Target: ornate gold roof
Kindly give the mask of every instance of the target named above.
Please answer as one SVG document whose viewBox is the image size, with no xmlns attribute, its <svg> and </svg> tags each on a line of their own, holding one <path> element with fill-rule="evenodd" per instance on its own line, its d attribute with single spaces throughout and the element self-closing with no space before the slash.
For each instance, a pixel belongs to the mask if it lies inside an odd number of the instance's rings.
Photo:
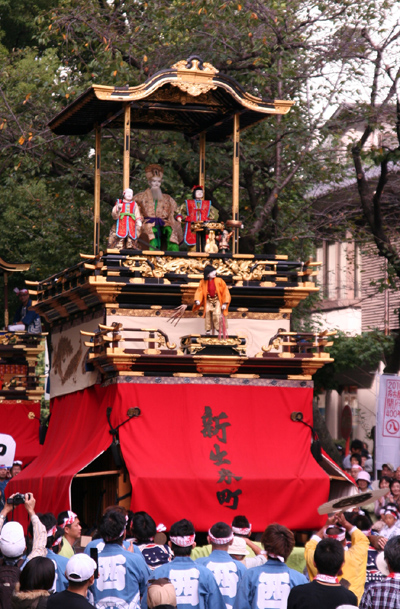
<svg viewBox="0 0 400 609">
<path fill-rule="evenodd" d="M 169 130 L 181 132 L 190 137 L 206 132 L 208 141 L 223 141 L 232 134 L 234 114 L 240 113 L 240 130 L 267 118 L 270 114 L 287 114 L 294 102 L 282 100 L 266 100 L 248 93 L 232 78 L 221 73 L 209 63 L 203 62 L 199 56 L 192 56 L 185 60 L 179 61 L 172 66 L 153 75 L 144 83 L 135 87 L 121 87 L 93 85 L 48 123 L 50 127 L 57 135 L 77 135 L 89 133 L 97 125 L 115 128 L 123 128 L 123 110 L 126 103 L 131 104 L 131 129 Z"/>
<path fill-rule="evenodd" d="M 29 270 L 31 265 L 32 264 L 28 263 L 13 264 L 5 262 L 1 257 L 0 260 L 0 275 L 6 273 L 10 274 L 16 272 L 20 272 Z"/>
</svg>

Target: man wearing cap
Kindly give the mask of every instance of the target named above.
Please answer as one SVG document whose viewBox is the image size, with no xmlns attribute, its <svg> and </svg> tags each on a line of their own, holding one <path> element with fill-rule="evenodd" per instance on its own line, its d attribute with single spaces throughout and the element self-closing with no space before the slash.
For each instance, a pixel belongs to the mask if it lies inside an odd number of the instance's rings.
<svg viewBox="0 0 400 609">
<path fill-rule="evenodd" d="M 284 526 L 277 524 L 270 524 L 264 532 L 261 540 L 268 558 L 264 565 L 247 570 L 239 586 L 233 609 L 286 609 L 289 592 L 294 586 L 307 583 L 305 576 L 289 567 L 285 564 L 295 544 L 294 534 Z"/>
<path fill-rule="evenodd" d="M 72 511 L 68 510 L 60 513 L 58 516 L 57 521 L 58 526 L 64 530 L 64 534 L 61 543 L 61 548 L 59 552 L 59 556 L 63 556 L 69 559 L 74 555 L 74 546 L 80 538 L 82 529 L 78 516 Z"/>
<path fill-rule="evenodd" d="M 207 265 L 204 269 L 204 279 L 201 280 L 194 296 L 194 302 L 193 311 L 197 311 L 202 305 L 204 309 L 203 317 L 205 318 L 205 326 L 206 334 L 210 334 L 220 330 L 220 324 L 221 312 L 225 318 L 228 314 L 228 309 L 231 299 L 230 293 L 224 280 L 217 277 L 217 272 L 211 265 Z"/>
<path fill-rule="evenodd" d="M 317 575 L 317 571 L 314 561 L 314 554 L 318 543 L 324 538 L 331 538 L 339 540 L 345 549 L 345 555 L 343 568 L 339 580 L 343 579 L 350 583 L 349 589 L 356 594 L 359 602 L 363 593 L 366 577 L 366 572 L 369 544 L 369 539 L 361 531 L 346 520 L 342 512 L 327 519 L 326 525 L 319 530 L 306 544 L 305 549 L 305 557 L 309 576 L 311 581 Z M 346 531 L 351 537 L 351 547 L 347 549 L 346 542 Z"/>
<path fill-rule="evenodd" d="M 193 525 L 190 521 L 184 519 L 172 524 L 170 531 L 170 546 L 174 554 L 174 559 L 169 563 L 163 565 L 154 570 L 154 578 L 169 578 L 175 589 L 178 609 L 227 609 L 224 601 L 213 575 L 207 568 L 190 558 L 191 549 L 195 546 L 195 533 Z M 147 601 L 145 597 L 142 602 L 142 608 L 147 609 Z"/>
<path fill-rule="evenodd" d="M 146 177 L 149 184 L 149 188 L 135 195 L 134 199 L 137 203 L 144 221 L 141 234 L 147 236 L 151 249 L 159 250 L 163 248 L 163 241 L 165 241 L 166 251 L 179 251 L 179 246 L 183 238 L 181 224 L 175 217 L 177 212 L 177 206 L 175 200 L 167 194 L 162 193 L 161 186 L 164 170 L 160 165 L 152 164 L 145 168 Z"/>
<path fill-rule="evenodd" d="M 88 602 L 87 598 L 88 589 L 94 582 L 94 574 L 97 566 L 95 561 L 84 553 L 74 555 L 74 556 L 68 560 L 65 571 L 65 575 L 68 581 L 68 589 L 50 596 L 47 605 L 47 609 L 92 609 L 93 606 Z"/>
<path fill-rule="evenodd" d="M 133 197 L 133 193 L 132 189 L 128 188 L 123 193 L 123 199 L 117 199 L 112 211 L 112 217 L 115 221 L 110 231 L 108 243 L 108 248 L 125 249 L 137 249 L 136 240 L 139 236 L 142 224 L 142 220 L 138 206 Z"/>
<path fill-rule="evenodd" d="M 387 577 L 384 581 L 371 584 L 365 592 L 359 605 L 360 609 L 397 609 L 400 605 L 400 536 L 396 536 L 389 540 L 385 546 L 383 555 L 386 562 L 386 567 L 385 574 Z M 379 562 L 380 555 L 377 560 L 377 564 L 379 567 Z"/>
<path fill-rule="evenodd" d="M 21 289 L 15 288 L 14 291 L 18 296 L 20 303 L 21 303 L 14 316 L 12 324 L 8 326 L 9 331 L 20 332 L 28 332 L 34 334 L 40 334 L 42 331 L 40 317 L 35 311 L 31 310 L 32 305 L 32 301 L 29 296 L 29 292 L 26 288 Z"/>
<path fill-rule="evenodd" d="M 247 569 L 263 565 L 267 560 L 266 553 L 256 544 L 248 539 L 242 537 L 234 536 L 233 542 L 228 549 L 228 553 L 236 560 L 242 563 Z M 255 555 L 256 556 L 249 557 L 249 548 L 252 549 Z"/>
<path fill-rule="evenodd" d="M 139 606 L 141 597 L 145 596 L 147 590 L 146 585 L 150 572 L 143 558 L 125 549 L 122 545 L 126 535 L 127 518 L 119 509 L 110 509 L 103 514 L 99 527 L 99 532 L 105 544 L 104 548 L 98 553 L 98 562 L 99 576 L 95 581 L 92 589 L 95 605 L 99 609 L 104 609 L 118 607 L 129 609 L 134 609 Z"/>
<path fill-rule="evenodd" d="M 46 556 L 46 545 L 47 535 L 46 528 L 40 521 L 34 510 L 36 501 L 31 493 L 25 494 L 25 501 L 24 505 L 31 520 L 33 531 L 33 543 L 32 550 L 26 559 L 23 558 L 26 548 L 25 536 L 23 528 L 19 522 L 6 522 L 7 516 L 13 509 L 12 503 L 6 503 L 0 514 L 0 551 L 3 557 L 4 563 L 9 566 L 17 566 L 22 567 L 26 561 L 38 556 Z M 10 499 L 15 496 L 11 494 Z"/>
<path fill-rule="evenodd" d="M 209 529 L 207 540 L 212 546 L 212 551 L 209 557 L 205 557 L 197 559 L 196 564 L 201 564 L 210 570 L 215 578 L 226 605 L 227 609 L 232 609 L 233 603 L 236 596 L 238 586 L 247 568 L 238 561 L 234 560 L 228 552 L 234 538 L 232 528 L 227 524 L 223 522 L 218 522 Z"/>
<path fill-rule="evenodd" d="M 218 211 L 211 204 L 211 200 L 204 200 L 204 188 L 198 184 L 192 187 L 193 198 L 185 201 L 185 204 L 180 207 L 179 213 L 176 217 L 179 222 L 184 221 L 183 242 L 192 249 L 197 245 L 197 251 L 203 252 L 205 244 L 204 230 L 193 233 L 191 229 L 191 224 L 195 222 L 218 221 Z"/>
</svg>

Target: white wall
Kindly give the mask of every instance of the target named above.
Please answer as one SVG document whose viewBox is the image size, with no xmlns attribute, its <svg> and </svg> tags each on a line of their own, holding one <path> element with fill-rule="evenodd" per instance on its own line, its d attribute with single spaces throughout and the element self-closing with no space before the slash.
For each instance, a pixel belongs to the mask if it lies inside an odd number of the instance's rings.
<svg viewBox="0 0 400 609">
<path fill-rule="evenodd" d="M 339 330 L 355 335 L 361 333 L 361 308 L 355 307 L 345 307 L 347 308 L 338 309 L 316 313 L 312 316 L 313 320 L 322 325 L 320 329 Z"/>
</svg>

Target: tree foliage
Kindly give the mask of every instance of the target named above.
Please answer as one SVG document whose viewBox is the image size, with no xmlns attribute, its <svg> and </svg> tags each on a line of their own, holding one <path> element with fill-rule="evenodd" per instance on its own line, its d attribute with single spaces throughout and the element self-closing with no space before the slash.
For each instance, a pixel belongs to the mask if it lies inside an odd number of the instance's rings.
<svg viewBox="0 0 400 609">
<path fill-rule="evenodd" d="M 59 0 L 50 7 L 42 0 L 24 0 L 24 13 L 8 0 L 0 0 L 1 56 L 0 83 L 0 221 L 2 229 L 1 256 L 11 262 L 33 261 L 30 278 L 44 278 L 78 261 L 79 252 L 91 252 L 93 237 L 93 134 L 83 137 L 55 137 L 46 126 L 49 120 L 92 84 L 138 85 L 155 72 L 195 53 L 238 80 L 247 91 L 271 99 L 292 99 L 297 103 L 286 117 L 274 117 L 242 134 L 240 180 L 240 213 L 245 225 L 241 247 L 267 253 L 286 253 L 292 258 L 308 258 L 318 237 L 342 219 L 316 212 L 312 201 L 303 195 L 314 184 L 344 176 L 336 157 L 320 146 L 325 138 L 323 127 L 328 112 L 344 97 L 352 80 L 354 90 L 363 85 L 373 52 L 367 33 L 372 26 L 380 33 L 387 13 L 396 2 L 388 0 L 318 2 L 313 0 L 236 1 L 206 0 L 157 0 L 150 2 L 131 0 Z M 136 193 L 145 186 L 144 166 L 151 161 L 165 166 L 164 189 L 180 203 L 198 177 L 198 142 L 173 133 L 136 132 L 132 134 L 131 159 L 131 183 Z M 110 205 L 122 191 L 122 133 L 105 129 L 102 150 L 101 234 L 104 247 L 111 222 Z M 206 147 L 206 195 L 219 210 L 223 220 L 231 216 L 231 142 Z"/>
<path fill-rule="evenodd" d="M 355 377 L 362 375 L 369 375 L 372 379 L 380 362 L 385 362 L 388 355 L 392 352 L 394 344 L 394 336 L 386 336 L 383 332 L 377 331 L 365 332 L 355 336 L 340 332 L 333 339 L 334 345 L 328 349 L 335 362 L 326 365 L 314 375 L 314 388 L 316 395 L 323 390 L 340 390 L 343 385 L 357 385 Z M 342 382 L 345 377 L 346 383 Z"/>
</svg>

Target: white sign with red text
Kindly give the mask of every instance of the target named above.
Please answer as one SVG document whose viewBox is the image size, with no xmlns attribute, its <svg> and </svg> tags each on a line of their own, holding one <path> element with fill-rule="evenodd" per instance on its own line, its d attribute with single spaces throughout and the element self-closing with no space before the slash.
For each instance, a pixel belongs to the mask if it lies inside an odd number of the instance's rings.
<svg viewBox="0 0 400 609">
<path fill-rule="evenodd" d="M 376 432 L 376 469 L 381 469 L 383 463 L 391 463 L 396 468 L 400 463 L 400 377 L 396 375 L 381 375 L 379 389 L 377 405 Z"/>
</svg>

